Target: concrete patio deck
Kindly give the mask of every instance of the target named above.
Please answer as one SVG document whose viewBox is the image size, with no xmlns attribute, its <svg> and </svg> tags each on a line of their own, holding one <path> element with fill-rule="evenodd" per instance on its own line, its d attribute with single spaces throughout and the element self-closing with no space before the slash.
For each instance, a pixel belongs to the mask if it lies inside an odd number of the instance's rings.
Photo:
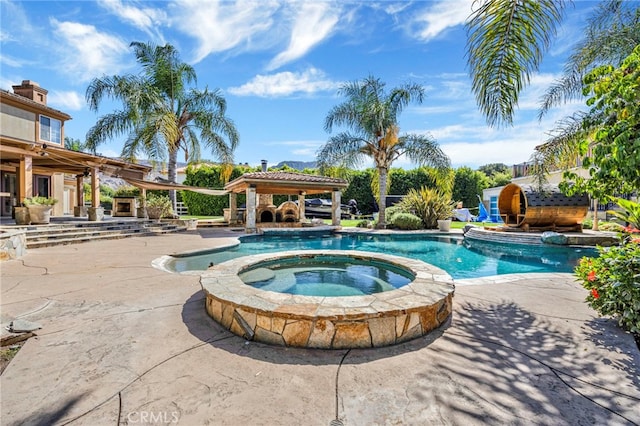
<svg viewBox="0 0 640 426">
<path fill-rule="evenodd" d="M 337 419 L 347 425 L 399 424 L 622 425 L 640 424 L 640 353 L 631 335 L 621 332 L 612 320 L 600 318 L 584 302 L 586 293 L 569 274 L 534 274 L 457 281 L 452 322 L 424 338 L 381 349 L 319 350 L 285 348 L 245 341 L 214 323 L 204 310 L 204 297 L 197 275 L 174 275 L 153 268 L 150 261 L 165 254 L 213 247 L 234 242 L 237 231 L 204 229 L 184 233 L 95 242 L 30 250 L 24 258 L 1 263 L 2 326 L 17 317 L 42 324 L 37 337 L 29 339 L 0 377 L 2 425 L 62 425 L 143 424 L 218 425 L 261 424 L 328 425 Z"/>
</svg>

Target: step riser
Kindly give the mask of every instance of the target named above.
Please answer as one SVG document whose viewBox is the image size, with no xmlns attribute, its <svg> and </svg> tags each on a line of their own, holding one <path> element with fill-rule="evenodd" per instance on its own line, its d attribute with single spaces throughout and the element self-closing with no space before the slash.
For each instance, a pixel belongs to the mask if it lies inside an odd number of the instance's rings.
<svg viewBox="0 0 640 426">
<path fill-rule="evenodd" d="M 34 231 L 26 230 L 27 248 L 39 248 L 59 245 L 76 244 L 91 241 L 96 241 L 108 239 L 117 239 L 138 236 L 145 236 L 163 234 L 184 231 L 186 227 L 171 223 L 160 223 L 159 222 L 148 222 L 128 223 L 123 226 L 116 226 L 112 223 L 98 224 L 86 227 L 70 226 L 65 227 L 61 226 Z"/>
</svg>

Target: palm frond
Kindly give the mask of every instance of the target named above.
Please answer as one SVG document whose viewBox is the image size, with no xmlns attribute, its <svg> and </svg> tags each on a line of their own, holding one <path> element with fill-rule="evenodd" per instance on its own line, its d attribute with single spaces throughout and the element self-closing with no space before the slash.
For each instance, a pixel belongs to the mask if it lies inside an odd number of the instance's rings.
<svg viewBox="0 0 640 426">
<path fill-rule="evenodd" d="M 441 149 L 435 140 L 429 135 L 408 134 L 400 137 L 400 141 L 397 156 L 406 155 L 412 161 L 420 166 L 429 166 L 438 169 L 443 169 L 445 170 L 450 168 L 450 159 Z"/>
<path fill-rule="evenodd" d="M 601 1 L 589 20 L 584 37 L 573 49 L 564 69 L 563 76 L 548 89 L 541 99 L 541 104 L 538 114 L 539 121 L 553 107 L 574 100 L 582 98 L 582 83 L 583 77 L 596 67 L 605 64 L 620 64 L 632 51 L 634 46 L 640 43 L 640 9 L 631 3 L 617 0 Z"/>
<path fill-rule="evenodd" d="M 343 132 L 330 138 L 328 142 L 320 148 L 316 155 L 318 166 L 322 174 L 322 170 L 333 167 L 356 167 L 360 165 L 363 159 L 362 147 L 367 143 L 363 139 L 347 132 Z"/>
<path fill-rule="evenodd" d="M 562 21 L 565 0 L 513 1 L 515 0 L 487 0 L 472 15 L 467 24 L 467 53 L 468 65 L 472 79 L 472 88 L 477 102 L 489 125 L 494 126 L 508 125 L 512 124 L 514 109 L 518 102 L 520 92 L 528 83 L 531 74 L 537 70 L 543 56 L 556 32 L 556 26 Z"/>
</svg>

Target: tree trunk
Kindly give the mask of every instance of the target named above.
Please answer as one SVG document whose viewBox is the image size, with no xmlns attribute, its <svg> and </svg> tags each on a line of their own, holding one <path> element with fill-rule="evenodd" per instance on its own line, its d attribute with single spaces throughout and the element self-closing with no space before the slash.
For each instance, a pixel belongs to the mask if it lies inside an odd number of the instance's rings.
<svg viewBox="0 0 640 426">
<path fill-rule="evenodd" d="M 177 154 L 178 154 L 177 150 L 169 151 L 168 166 L 168 180 L 172 183 L 176 183 L 177 177 Z M 177 212 L 177 197 L 176 190 L 169 190 L 169 197 L 171 201 L 172 207 L 174 214 Z"/>
<path fill-rule="evenodd" d="M 382 167 L 378 167 L 379 181 L 379 211 L 377 229 L 386 229 L 385 211 L 386 207 L 387 183 L 388 177 L 388 172 L 387 168 Z"/>
</svg>

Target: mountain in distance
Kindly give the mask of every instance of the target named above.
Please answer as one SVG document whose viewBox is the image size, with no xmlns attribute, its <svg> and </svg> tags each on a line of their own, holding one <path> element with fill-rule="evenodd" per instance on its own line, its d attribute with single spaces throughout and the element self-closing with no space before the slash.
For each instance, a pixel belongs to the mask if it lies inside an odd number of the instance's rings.
<svg viewBox="0 0 640 426">
<path fill-rule="evenodd" d="M 317 165 L 315 161 L 303 162 L 305 161 L 282 161 L 276 165 L 275 168 L 279 168 L 285 165 L 294 169 L 301 171 L 305 169 L 305 168 L 314 169 L 318 166 Z"/>
</svg>

